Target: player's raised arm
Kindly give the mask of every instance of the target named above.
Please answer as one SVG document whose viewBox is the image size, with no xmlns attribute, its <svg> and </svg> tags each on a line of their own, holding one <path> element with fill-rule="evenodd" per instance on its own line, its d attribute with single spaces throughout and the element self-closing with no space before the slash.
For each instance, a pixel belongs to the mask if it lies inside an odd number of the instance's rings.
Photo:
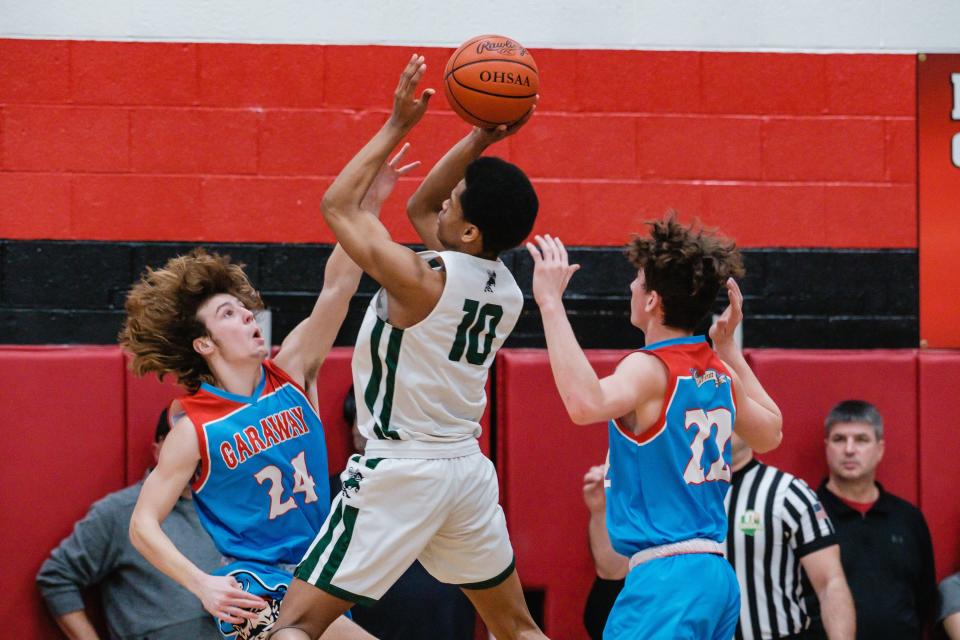
<svg viewBox="0 0 960 640">
<path fill-rule="evenodd" d="M 425 112 L 433 89 L 425 89 L 417 99 L 417 86 L 426 68 L 423 56 L 413 55 L 404 69 L 394 95 L 393 112 L 385 124 L 343 169 L 324 196 L 321 207 L 325 219 L 348 255 L 367 273 L 393 294 L 408 290 L 419 290 L 423 280 L 430 278 L 433 271 L 412 251 L 394 242 L 377 217 L 363 210 L 362 201 L 377 172 L 389 154 L 422 117 Z"/>
<path fill-rule="evenodd" d="M 488 129 L 475 127 L 463 138 L 451 148 L 431 170 L 407 203 L 407 214 L 412 224 L 427 248 L 438 251 L 444 249 L 437 236 L 438 221 L 437 217 L 444 203 L 460 180 L 464 177 L 468 165 L 482 154 L 486 148 L 519 130 L 532 116 L 535 106 L 519 121 L 509 126 L 503 125 Z"/>
<path fill-rule="evenodd" d="M 761 453 L 777 448 L 782 438 L 782 415 L 777 405 L 767 393 L 748 365 L 734 339 L 734 331 L 743 318 L 742 310 L 743 296 L 735 280 L 731 278 L 725 283 L 730 304 L 710 328 L 709 334 L 718 355 L 734 375 L 734 386 L 737 402 L 737 416 L 734 430 L 754 451 Z"/>
<path fill-rule="evenodd" d="M 349 308 L 350 301 L 356 292 L 362 271 L 338 243 L 325 265 L 323 287 L 310 315 L 287 335 L 275 360 L 289 374 L 295 377 L 304 387 L 307 381 L 313 379 L 332 346 Z M 361 202 L 361 211 L 378 217 L 383 202 L 388 198 L 400 177 L 420 164 L 416 162 L 403 165 L 401 160 L 410 145 L 406 145 L 388 162 L 383 163 Z"/>
<path fill-rule="evenodd" d="M 566 249 L 560 240 L 549 235 L 542 237 L 537 235 L 537 246 L 527 242 L 527 248 L 534 261 L 533 289 L 536 302 L 540 308 L 551 367 L 557 388 L 572 421 L 578 424 L 588 424 L 620 417 L 632 413 L 647 401 L 659 399 L 662 395 L 661 382 L 665 382 L 661 364 L 655 359 L 639 354 L 633 354 L 624 359 L 612 375 L 600 379 L 587 359 L 574 334 L 563 305 L 562 296 L 572 275 L 579 269 L 579 265 L 569 265 Z"/>
</svg>

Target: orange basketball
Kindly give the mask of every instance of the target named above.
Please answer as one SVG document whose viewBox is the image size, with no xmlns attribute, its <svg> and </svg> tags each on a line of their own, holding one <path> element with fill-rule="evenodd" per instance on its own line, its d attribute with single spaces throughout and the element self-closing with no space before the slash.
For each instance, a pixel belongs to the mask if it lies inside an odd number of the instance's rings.
<svg viewBox="0 0 960 640">
<path fill-rule="evenodd" d="M 469 123 L 487 128 L 515 122 L 528 113 L 535 103 L 539 87 L 538 69 L 530 52 L 517 42 L 504 36 L 494 35 L 485 35 L 472 38 L 458 48 L 449 59 L 444 72 L 444 87 L 447 98 L 454 111 Z"/>
</svg>

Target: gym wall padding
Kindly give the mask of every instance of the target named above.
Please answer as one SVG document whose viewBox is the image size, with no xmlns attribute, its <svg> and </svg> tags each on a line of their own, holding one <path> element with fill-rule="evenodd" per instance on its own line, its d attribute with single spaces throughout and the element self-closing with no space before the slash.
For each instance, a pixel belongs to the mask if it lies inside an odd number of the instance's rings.
<svg viewBox="0 0 960 640">
<path fill-rule="evenodd" d="M 61 637 L 35 587 L 35 575 L 49 551 L 71 532 L 74 522 L 82 517 L 94 501 L 124 486 L 125 441 L 124 386 L 123 358 L 117 347 L 25 348 L 0 348 L 0 402 L 3 439 L 11 446 L 0 471 L 0 522 L 0 548 L 7 550 L 0 585 L 5 595 L 0 610 L 7 637 L 44 639 Z"/>
<path fill-rule="evenodd" d="M 516 555 L 518 573 L 526 589 L 545 589 L 544 614 L 545 631 L 554 637 L 575 638 L 583 636 L 582 621 L 583 604 L 594 575 L 587 534 L 588 513 L 582 498 L 582 477 L 591 466 L 605 463 L 607 444 L 606 424 L 575 426 L 569 419 L 555 386 L 546 352 L 542 350 L 500 350 L 497 363 L 497 465 L 502 488 L 502 499 Z M 602 350 L 589 352 L 589 360 L 601 376 L 610 373 L 626 352 Z"/>
<path fill-rule="evenodd" d="M 920 419 L 920 501 L 933 537 L 938 580 L 960 569 L 960 492 L 957 469 L 957 423 L 953 416 L 957 406 L 957 383 L 960 379 L 960 353 L 953 351 L 921 352 L 919 357 Z"/>
<path fill-rule="evenodd" d="M 888 491 L 918 505 L 918 482 L 917 375 L 916 352 L 909 350 L 898 351 L 880 350 L 841 352 L 819 351 L 757 350 L 750 353 L 750 361 L 757 376 L 783 412 L 783 441 L 777 449 L 760 457 L 763 461 L 794 473 L 815 488 L 827 474 L 824 453 L 824 420 L 830 409 L 839 401 L 850 399 L 866 400 L 877 406 L 885 422 L 885 454 L 878 470 L 878 479 Z"/>
<path fill-rule="evenodd" d="M 0 482 L 3 510 L 0 543 L 13 550 L 0 581 L 7 596 L 0 612 L 12 627 L 12 636 L 45 639 L 59 636 L 34 586 L 34 576 L 41 563 L 95 500 L 140 478 L 149 461 L 149 447 L 159 409 L 179 391 L 172 385 L 132 377 L 118 347 L 25 348 L 0 346 L 0 402 L 5 439 L 12 444 Z M 960 503 L 952 469 L 953 424 L 950 420 L 955 379 L 960 378 L 960 353 L 905 350 L 846 352 L 754 350 L 747 357 L 785 414 L 784 441 L 779 449 L 761 457 L 816 485 L 824 474 L 822 421 L 830 407 L 841 399 L 857 397 L 877 403 L 886 421 L 886 453 L 878 476 L 887 488 L 922 507 L 933 534 L 939 577 L 960 569 Z M 517 567 L 525 588 L 544 591 L 544 629 L 554 637 L 584 638 L 580 615 L 593 573 L 586 532 L 587 512 L 582 499 L 582 476 L 591 465 L 603 463 L 607 444 L 605 425 L 574 426 L 568 419 L 554 385 L 546 351 L 531 349 L 501 350 L 494 369 L 493 430 L 487 413 L 482 447 L 488 452 L 493 442 L 504 506 L 517 557 Z M 327 435 L 331 471 L 338 472 L 348 452 L 347 430 L 340 414 L 343 395 L 349 386 L 350 348 L 336 348 L 320 371 L 319 404 Z M 626 351 L 589 351 L 588 358 L 601 375 L 611 372 Z"/>
</svg>

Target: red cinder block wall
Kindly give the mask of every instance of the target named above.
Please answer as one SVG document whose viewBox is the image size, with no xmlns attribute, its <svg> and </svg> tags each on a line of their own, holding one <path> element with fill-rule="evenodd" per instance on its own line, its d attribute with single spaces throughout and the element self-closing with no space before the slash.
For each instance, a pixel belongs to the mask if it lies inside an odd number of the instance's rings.
<svg viewBox="0 0 960 640">
<path fill-rule="evenodd" d="M 272 45 L 0 40 L 0 201 L 0 238 L 286 242 L 331 242 L 333 237 L 317 216 L 318 201 L 334 176 L 386 118 L 397 76 L 411 47 Z M 536 117 L 521 133 L 496 146 L 493 152 L 520 164 L 535 179 L 543 205 L 537 231 L 549 231 L 576 245 L 619 245 L 641 219 L 674 208 L 719 225 L 743 246 L 916 248 L 915 58 L 911 55 L 613 51 L 534 49 L 544 87 Z M 441 90 L 412 139 L 410 156 L 430 166 L 469 128 L 448 109 Z M 404 179 L 384 217 L 397 240 L 416 240 L 399 209 L 418 176 Z M 429 66 L 423 85 L 441 89 L 441 71 L 451 49 L 423 48 Z"/>
</svg>

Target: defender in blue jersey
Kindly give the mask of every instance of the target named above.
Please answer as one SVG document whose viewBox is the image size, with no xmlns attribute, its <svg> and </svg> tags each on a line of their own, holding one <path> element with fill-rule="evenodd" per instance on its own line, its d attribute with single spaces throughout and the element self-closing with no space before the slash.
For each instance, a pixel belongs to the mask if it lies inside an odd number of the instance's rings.
<svg viewBox="0 0 960 640">
<path fill-rule="evenodd" d="M 119 339 L 132 356 L 135 373 L 171 374 L 191 393 L 171 406 L 172 428 L 157 466 L 145 482 L 131 520 L 130 540 L 149 562 L 195 594 L 218 620 L 225 637 L 248 640 L 264 638 L 274 623 L 294 569 L 329 513 L 326 452 L 323 428 L 309 395 L 319 368 L 333 344 L 362 273 L 338 244 L 326 264 L 323 288 L 309 317 L 288 335 L 274 359 L 267 359 L 268 348 L 252 313 L 263 304 L 241 268 L 226 258 L 200 250 L 170 260 L 163 269 L 149 270 L 132 289 L 126 301 L 127 318 Z M 160 526 L 186 484 L 191 484 L 201 522 L 229 563 L 212 575 L 202 572 L 174 547 Z M 401 154 L 383 165 L 367 191 L 363 207 L 376 212 L 395 184 L 398 177 L 416 164 L 396 169 Z M 367 639 L 372 637 L 345 617 L 338 618 L 324 638 Z"/>
<path fill-rule="evenodd" d="M 631 323 L 644 332 L 647 346 L 624 357 L 613 374 L 600 380 L 580 348 L 563 308 L 562 294 L 578 265 L 569 265 L 565 248 L 558 238 L 536 236 L 538 246 L 526 245 L 535 263 L 533 290 L 542 315 L 550 360 L 556 384 L 572 420 L 580 425 L 608 420 L 607 526 L 613 547 L 622 557 L 626 583 L 611 612 L 604 631 L 604 639 L 727 640 L 733 637 L 740 608 L 736 577 L 721 553 L 727 529 L 724 498 L 732 476 L 730 436 L 734 430 L 756 451 L 767 451 L 779 445 L 782 420 L 779 410 L 750 370 L 732 336 L 741 319 L 742 297 L 733 277 L 743 274 L 740 256 L 733 243 L 681 224 L 670 214 L 666 219 L 650 223 L 651 235 L 633 239 L 627 252 L 638 273 L 631 286 Z M 693 329 L 705 319 L 722 287 L 726 286 L 731 304 L 710 330 L 714 350 Z"/>
</svg>

